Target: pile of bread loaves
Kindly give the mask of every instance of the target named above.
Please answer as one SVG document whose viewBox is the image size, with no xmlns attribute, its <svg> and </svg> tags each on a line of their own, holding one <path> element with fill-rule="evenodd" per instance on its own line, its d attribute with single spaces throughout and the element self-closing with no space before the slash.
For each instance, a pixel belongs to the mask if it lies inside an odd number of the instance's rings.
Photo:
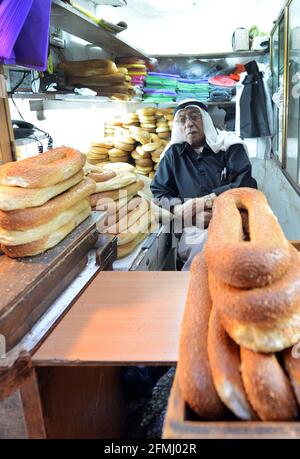
<svg viewBox="0 0 300 459">
<path fill-rule="evenodd" d="M 153 178 L 156 170 L 161 159 L 162 154 L 171 137 L 171 133 L 173 121 L 173 108 L 158 109 L 150 107 L 137 110 L 135 113 L 127 113 L 122 116 L 115 116 L 106 123 L 105 128 L 105 138 L 91 143 L 90 151 L 87 154 L 87 160 L 92 164 L 109 161 L 114 162 L 134 162 L 138 173 Z M 109 150 L 109 145 L 112 145 Z"/>
<path fill-rule="evenodd" d="M 118 258 L 123 258 L 132 252 L 155 228 L 155 218 L 148 200 L 138 196 L 138 192 L 144 188 L 144 181 L 138 179 L 133 166 L 123 163 L 115 163 L 113 164 L 105 164 L 101 167 L 97 166 L 89 166 L 90 170 L 87 177 L 96 181 L 96 188 L 95 192 L 91 197 L 91 203 L 93 210 L 106 211 L 106 216 L 98 223 L 97 228 L 100 233 L 107 234 L 118 237 Z"/>
<path fill-rule="evenodd" d="M 184 398 L 192 410 L 205 420 L 219 420 L 228 418 L 230 413 L 243 420 L 280 421 L 292 421 L 298 418 L 300 401 L 300 365 L 299 352 L 294 352 L 300 339 L 300 254 L 286 239 L 262 192 L 253 189 L 241 188 L 228 191 L 217 198 L 214 204 L 212 221 L 209 227 L 208 238 L 204 253 L 197 256 L 192 265 L 190 282 L 181 332 L 178 372 L 179 385 Z"/>
<path fill-rule="evenodd" d="M 89 88 L 97 93 L 97 95 L 125 101 L 130 100 L 134 92 L 131 83 L 131 78 L 126 67 L 117 67 L 115 63 L 110 60 L 104 59 L 93 59 L 95 60 L 79 61 L 66 61 L 58 64 L 57 68 L 63 71 L 68 78 L 68 84 L 75 87 L 80 87 Z"/>
<path fill-rule="evenodd" d="M 96 189 L 95 181 L 84 177 L 83 167 L 85 162 L 85 156 L 76 150 L 65 147 L 60 147 L 40 155 L 16 162 L 11 162 L 0 166 L 0 238 L 1 250 L 11 258 L 31 256 L 44 252 L 57 244 L 91 214 L 90 196 Z"/>
</svg>

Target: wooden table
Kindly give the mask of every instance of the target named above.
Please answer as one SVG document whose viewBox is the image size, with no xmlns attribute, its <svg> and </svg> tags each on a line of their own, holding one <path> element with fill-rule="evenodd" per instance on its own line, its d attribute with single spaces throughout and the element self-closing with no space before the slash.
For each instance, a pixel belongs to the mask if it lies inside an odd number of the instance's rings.
<svg viewBox="0 0 300 459">
<path fill-rule="evenodd" d="M 177 362 L 180 327 L 185 301 L 190 273 L 178 272 L 101 272 L 84 292 L 61 322 L 33 356 L 33 361 L 36 371 L 40 397 L 40 405 L 43 412 L 44 429 L 48 438 L 122 438 L 124 406 L 120 373 L 122 365 L 171 365 Z M 27 420 L 32 436 L 36 436 L 34 428 L 30 429 L 30 416 Z"/>
</svg>

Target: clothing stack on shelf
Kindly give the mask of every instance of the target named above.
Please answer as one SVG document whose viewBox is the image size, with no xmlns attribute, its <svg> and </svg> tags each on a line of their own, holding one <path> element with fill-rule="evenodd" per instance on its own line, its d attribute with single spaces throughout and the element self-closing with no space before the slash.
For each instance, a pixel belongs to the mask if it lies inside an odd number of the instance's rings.
<svg viewBox="0 0 300 459">
<path fill-rule="evenodd" d="M 178 83 L 177 97 L 176 101 L 179 102 L 189 98 L 196 99 L 203 102 L 208 102 L 210 95 L 210 87 L 208 79 L 204 78 L 198 79 L 191 79 L 179 78 Z"/>
<path fill-rule="evenodd" d="M 176 100 L 177 95 L 177 91 L 178 79 L 181 77 L 178 75 L 168 74 L 153 72 L 149 72 L 146 79 L 146 85 L 144 88 L 144 100 L 148 102 L 160 103 L 167 102 L 172 102 Z"/>
</svg>

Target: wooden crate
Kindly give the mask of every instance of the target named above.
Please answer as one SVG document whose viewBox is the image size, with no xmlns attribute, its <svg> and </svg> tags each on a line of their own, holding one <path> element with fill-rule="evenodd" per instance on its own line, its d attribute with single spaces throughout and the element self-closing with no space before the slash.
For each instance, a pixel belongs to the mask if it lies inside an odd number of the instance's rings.
<svg viewBox="0 0 300 459">
<path fill-rule="evenodd" d="M 163 438 L 168 440 L 171 439 L 295 439 L 300 438 L 300 422 L 242 422 L 238 420 L 234 421 L 211 422 L 193 418 L 182 396 L 178 382 L 178 377 L 175 375 L 174 381 L 169 400 L 168 407 L 164 424 Z"/>
</svg>

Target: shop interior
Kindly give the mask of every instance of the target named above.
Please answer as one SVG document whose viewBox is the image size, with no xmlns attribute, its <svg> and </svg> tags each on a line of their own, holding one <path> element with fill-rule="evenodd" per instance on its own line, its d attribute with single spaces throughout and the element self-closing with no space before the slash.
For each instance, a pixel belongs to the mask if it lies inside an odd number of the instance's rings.
<svg viewBox="0 0 300 459">
<path fill-rule="evenodd" d="M 280 226 L 285 241 L 300 251 L 300 0 L 254 0 L 248 4 L 235 0 L 163 0 L 0 0 L 0 280 L 2 293 L 0 303 L 0 438 L 71 439 L 300 438 L 299 406 L 284 418 L 283 409 L 277 418 L 262 415 L 254 403 L 245 402 L 247 415 L 227 406 L 225 414 L 218 404 L 216 416 L 200 415 L 185 395 L 186 388 L 178 375 L 184 333 L 183 325 L 194 277 L 192 272 L 184 271 L 179 255 L 179 240 L 172 206 L 168 210 L 154 200 L 153 184 L 164 166 L 168 150 L 174 143 L 174 131 L 177 121 L 176 108 L 188 99 L 202 103 L 218 133 L 226 132 L 242 139 L 257 188 L 265 197 L 276 222 L 270 228 L 271 240 Z M 44 156 L 61 150 L 65 155 L 53 181 L 42 162 Z M 286 349 L 300 342 L 300 331 L 288 345 L 251 348 L 252 352 L 271 352 L 280 362 Z M 254 67 L 262 97 L 250 91 L 246 82 Z M 292 398 L 300 404 L 300 369 L 298 364 Z M 207 286 L 201 284 L 200 293 L 204 299 Z M 267 231 L 262 220 L 260 238 Z M 30 178 L 27 184 L 22 177 L 23 170 Z M 278 235 L 278 251 L 284 244 Z M 254 243 L 254 235 L 243 241 Z"/>
</svg>

